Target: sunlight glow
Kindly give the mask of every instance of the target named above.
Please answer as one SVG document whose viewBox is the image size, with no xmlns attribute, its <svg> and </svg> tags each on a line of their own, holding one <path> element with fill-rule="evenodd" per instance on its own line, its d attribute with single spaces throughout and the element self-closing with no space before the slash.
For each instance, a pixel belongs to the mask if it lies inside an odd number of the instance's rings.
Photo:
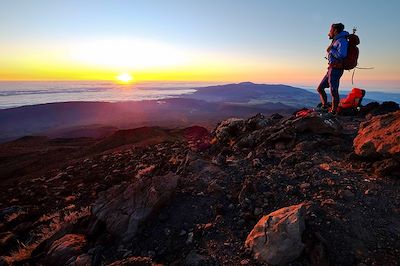
<svg viewBox="0 0 400 266">
<path fill-rule="evenodd" d="M 116 39 L 114 40 L 103 40 L 83 41 L 71 48 L 69 55 L 73 61 L 89 65 L 101 66 L 109 68 L 127 68 L 135 70 L 140 69 L 147 69 L 163 67 L 171 67 L 183 65 L 186 63 L 190 56 L 180 49 L 177 49 L 169 45 L 149 40 Z"/>
<path fill-rule="evenodd" d="M 133 79 L 133 78 L 130 74 L 126 73 L 121 73 L 121 74 L 117 76 L 118 81 L 125 83 L 128 83 L 132 81 Z"/>
</svg>

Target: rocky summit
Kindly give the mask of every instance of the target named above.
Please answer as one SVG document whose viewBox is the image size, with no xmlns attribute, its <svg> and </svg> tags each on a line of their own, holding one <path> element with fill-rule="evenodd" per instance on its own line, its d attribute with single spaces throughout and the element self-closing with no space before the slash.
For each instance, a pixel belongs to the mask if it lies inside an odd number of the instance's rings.
<svg viewBox="0 0 400 266">
<path fill-rule="evenodd" d="M 284 116 L 277 114 L 266 116 L 259 114 L 246 119 L 234 118 L 222 121 L 211 131 L 198 126 L 182 129 L 144 128 L 120 131 L 101 138 L 57 139 L 30 136 L 0 145 L 0 265 L 285 265 L 399 265 L 400 250 L 400 113 L 398 106 L 385 109 L 385 105 L 373 104 L 352 116 L 332 116 L 315 112 Z"/>
</svg>

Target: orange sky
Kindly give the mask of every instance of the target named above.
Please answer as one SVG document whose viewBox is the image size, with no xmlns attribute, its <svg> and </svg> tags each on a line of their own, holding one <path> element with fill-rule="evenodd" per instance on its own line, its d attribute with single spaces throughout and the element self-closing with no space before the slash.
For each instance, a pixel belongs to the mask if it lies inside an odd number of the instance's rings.
<svg viewBox="0 0 400 266">
<path fill-rule="evenodd" d="M 137 81 L 189 81 L 278 83 L 298 85 L 316 86 L 326 71 L 325 49 L 329 43 L 327 35 L 331 23 L 340 21 L 347 25 L 346 30 L 351 31 L 352 25 L 357 25 L 361 39 L 359 64 L 363 67 L 374 67 L 374 70 L 356 70 L 355 86 L 396 89 L 400 90 L 400 61 L 398 30 L 399 18 L 396 14 L 399 5 L 396 1 L 381 6 L 372 1 L 363 2 L 363 8 L 343 0 L 337 0 L 350 9 L 357 8 L 358 12 L 325 13 L 329 3 L 321 1 L 281 3 L 277 1 L 262 1 L 253 3 L 209 2 L 193 3 L 160 2 L 156 5 L 147 5 L 141 2 L 126 1 L 124 6 L 111 2 L 96 5 L 91 2 L 84 6 L 75 0 L 64 2 L 43 0 L 27 2 L 23 5 L 17 1 L 5 1 L 0 10 L 0 80 L 114 80 L 122 73 L 129 73 Z M 344 86 L 351 86 L 351 73 L 346 72 L 341 81 Z"/>
</svg>

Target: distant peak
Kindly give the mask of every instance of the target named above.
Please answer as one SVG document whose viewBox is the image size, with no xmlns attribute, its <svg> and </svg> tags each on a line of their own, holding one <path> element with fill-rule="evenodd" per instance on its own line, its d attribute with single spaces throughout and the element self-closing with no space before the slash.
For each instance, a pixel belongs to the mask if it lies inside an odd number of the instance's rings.
<svg viewBox="0 0 400 266">
<path fill-rule="evenodd" d="M 255 83 L 251 82 L 240 82 L 242 83 L 238 83 L 238 85 L 255 85 Z"/>
</svg>

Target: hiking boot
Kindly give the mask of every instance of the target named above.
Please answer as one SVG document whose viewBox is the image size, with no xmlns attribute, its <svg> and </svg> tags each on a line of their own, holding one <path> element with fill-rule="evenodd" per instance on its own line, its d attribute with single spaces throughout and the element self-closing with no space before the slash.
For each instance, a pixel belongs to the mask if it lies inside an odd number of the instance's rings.
<svg viewBox="0 0 400 266">
<path fill-rule="evenodd" d="M 319 106 L 321 107 L 316 107 L 314 110 L 318 112 L 325 113 L 327 113 L 329 111 L 329 107 L 327 106 Z"/>
</svg>

